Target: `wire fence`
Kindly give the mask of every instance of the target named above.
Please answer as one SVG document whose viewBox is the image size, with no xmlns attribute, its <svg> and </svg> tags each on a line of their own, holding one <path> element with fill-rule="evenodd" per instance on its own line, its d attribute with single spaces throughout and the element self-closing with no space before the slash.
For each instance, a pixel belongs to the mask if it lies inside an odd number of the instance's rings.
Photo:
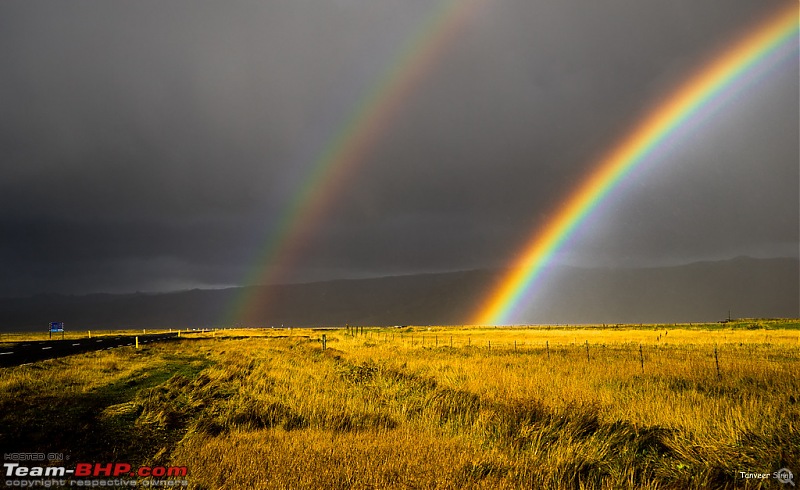
<svg viewBox="0 0 800 490">
<path fill-rule="evenodd" d="M 696 339 L 670 341 L 668 332 L 661 332 L 648 342 L 618 339 L 603 341 L 580 339 L 576 334 L 570 340 L 563 337 L 552 339 L 511 338 L 507 335 L 493 337 L 489 335 L 447 334 L 411 332 L 401 333 L 353 329 L 346 331 L 344 339 L 365 347 L 388 346 L 405 349 L 422 349 L 441 352 L 468 352 L 502 356 L 516 355 L 537 356 L 544 359 L 581 360 L 587 363 L 615 360 L 636 361 L 644 372 L 648 365 L 672 363 L 710 362 L 720 376 L 724 367 L 744 363 L 775 364 L 800 363 L 800 333 L 787 333 L 780 336 L 773 333 L 758 335 L 748 333 L 746 337 L 738 338 L 734 335 L 717 334 L 713 342 L 698 333 Z"/>
</svg>

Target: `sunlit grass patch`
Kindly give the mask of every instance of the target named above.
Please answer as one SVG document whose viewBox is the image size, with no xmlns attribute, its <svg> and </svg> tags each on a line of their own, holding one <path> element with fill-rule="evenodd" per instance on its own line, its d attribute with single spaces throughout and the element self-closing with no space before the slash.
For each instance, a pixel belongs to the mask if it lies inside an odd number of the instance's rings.
<svg viewBox="0 0 800 490">
<path fill-rule="evenodd" d="M 800 460 L 800 347 L 795 330 L 771 327 L 766 329 L 730 328 L 641 328 L 586 329 L 565 328 L 463 329 L 444 327 L 391 329 L 258 331 L 256 336 L 203 334 L 205 338 L 78 355 L 2 370 L 0 405 L 24 408 L 4 411 L 0 442 L 15 449 L 78 452 L 97 458 L 130 457 L 132 461 L 189 466 L 192 488 L 400 488 L 698 488 L 734 486 L 738 469 L 760 464 L 772 471 Z M 323 333 L 330 344 L 324 352 L 320 340 Z"/>
</svg>

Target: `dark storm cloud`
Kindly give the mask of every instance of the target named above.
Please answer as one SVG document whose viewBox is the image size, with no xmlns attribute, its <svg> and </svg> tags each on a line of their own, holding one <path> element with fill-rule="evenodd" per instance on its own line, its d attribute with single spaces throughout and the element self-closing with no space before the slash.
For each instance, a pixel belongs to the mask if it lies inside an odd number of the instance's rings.
<svg viewBox="0 0 800 490">
<path fill-rule="evenodd" d="M 3 176 L 0 182 L 0 259 L 4 265 L 2 296 L 48 291 L 77 292 L 238 284 L 310 171 L 317 155 L 430 11 L 431 2 L 307 1 L 258 2 L 3 2 L 0 7 L 0 142 Z M 295 267 L 296 280 L 501 266 L 554 210 L 601 154 L 667 92 L 749 26 L 784 2 L 520 2 L 486 2 L 405 100 L 385 132 L 335 200 Z M 782 65 L 686 138 L 687 143 L 624 184 L 579 232 L 561 258 L 576 263 L 676 262 L 712 257 L 796 254 L 798 238 L 797 60 Z"/>
</svg>

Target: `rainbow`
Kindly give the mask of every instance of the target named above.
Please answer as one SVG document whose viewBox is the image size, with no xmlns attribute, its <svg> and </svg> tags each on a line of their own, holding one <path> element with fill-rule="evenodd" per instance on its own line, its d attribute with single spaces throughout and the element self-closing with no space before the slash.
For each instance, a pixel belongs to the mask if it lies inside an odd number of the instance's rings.
<svg viewBox="0 0 800 490">
<path fill-rule="evenodd" d="M 413 90 L 431 69 L 456 36 L 471 20 L 485 0 L 447 0 L 439 2 L 390 62 L 388 68 L 362 97 L 316 157 L 311 170 L 295 195 L 286 207 L 277 225 L 269 228 L 261 242 L 265 244 L 249 275 L 245 279 L 244 284 L 273 284 L 279 282 L 292 265 L 347 178 L 360 165 L 390 125 L 393 117 Z M 257 294 L 254 288 L 244 288 L 224 317 L 223 323 L 255 324 L 268 306 L 263 297 L 256 298 Z"/>
<path fill-rule="evenodd" d="M 537 231 L 524 247 L 510 272 L 502 279 L 475 316 L 474 324 L 504 324 L 515 311 L 554 254 L 621 179 L 656 150 L 667 139 L 703 109 L 712 106 L 716 98 L 769 56 L 793 44 L 797 46 L 798 10 L 796 2 L 792 4 L 749 32 L 741 39 L 693 76 L 646 116 L 636 127 L 611 149 L 541 231 Z"/>
</svg>

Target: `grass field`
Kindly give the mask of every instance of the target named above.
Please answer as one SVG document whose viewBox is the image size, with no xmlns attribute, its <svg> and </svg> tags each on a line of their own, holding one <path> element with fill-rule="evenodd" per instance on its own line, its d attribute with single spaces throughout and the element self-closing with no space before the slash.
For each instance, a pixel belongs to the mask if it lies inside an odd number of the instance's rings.
<svg viewBox="0 0 800 490">
<path fill-rule="evenodd" d="M 768 473 L 786 467 L 800 474 L 800 321 L 744 321 L 713 325 L 509 328 L 421 327 L 312 330 L 212 331 L 181 341 L 83 354 L 0 370 L 0 444 L 5 451 L 62 452 L 75 461 L 125 461 L 135 464 L 188 466 L 191 489 L 316 488 L 789 488 L 775 480 L 742 479 L 739 472 Z"/>
</svg>

